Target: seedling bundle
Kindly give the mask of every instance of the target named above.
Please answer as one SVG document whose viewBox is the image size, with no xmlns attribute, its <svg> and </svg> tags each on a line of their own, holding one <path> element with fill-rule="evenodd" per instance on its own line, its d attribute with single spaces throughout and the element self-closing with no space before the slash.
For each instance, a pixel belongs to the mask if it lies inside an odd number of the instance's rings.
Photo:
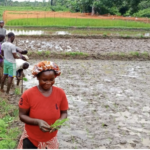
<svg viewBox="0 0 150 150">
<path fill-rule="evenodd" d="M 59 129 L 61 127 L 59 126 L 64 126 L 68 124 L 64 123 L 69 120 L 67 117 L 66 119 L 58 120 L 52 125 L 51 126 L 52 128 Z"/>
</svg>

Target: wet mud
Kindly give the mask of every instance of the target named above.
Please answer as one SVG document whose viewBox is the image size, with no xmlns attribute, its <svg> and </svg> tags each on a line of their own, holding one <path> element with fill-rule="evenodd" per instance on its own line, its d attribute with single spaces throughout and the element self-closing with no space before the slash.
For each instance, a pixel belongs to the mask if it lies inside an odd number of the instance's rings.
<svg viewBox="0 0 150 150">
<path fill-rule="evenodd" d="M 58 139 L 60 144 L 60 148 L 66 149 L 77 148 L 85 149 L 102 148 L 120 149 L 124 148 L 137 149 L 150 149 L 150 123 L 149 119 L 150 115 L 150 95 L 149 91 L 150 85 L 150 61 L 111 61 L 89 60 L 70 60 L 50 59 L 59 65 L 62 72 L 61 76 L 56 79 L 55 87 L 56 86 L 60 87 L 65 90 L 69 103 L 68 117 L 69 119 L 68 124 L 70 125 L 60 128 L 58 135 Z M 31 70 L 34 64 L 40 60 L 30 60 L 30 68 L 25 73 L 28 81 L 24 82 L 24 88 L 27 89 L 34 86 L 38 84 L 37 80 L 31 76 Z"/>
<path fill-rule="evenodd" d="M 15 41 L 15 43 L 17 46 L 30 51 L 41 51 L 60 52 L 82 52 L 92 54 L 99 54 L 118 53 L 124 53 L 137 52 L 141 53 L 144 52 L 148 52 L 149 54 L 150 48 L 150 39 L 119 39 L 104 38 L 100 39 L 88 38 L 75 38 L 68 37 L 70 38 L 66 38 L 60 37 L 62 38 L 52 37 L 47 38 L 41 37 L 17 37 Z"/>
</svg>

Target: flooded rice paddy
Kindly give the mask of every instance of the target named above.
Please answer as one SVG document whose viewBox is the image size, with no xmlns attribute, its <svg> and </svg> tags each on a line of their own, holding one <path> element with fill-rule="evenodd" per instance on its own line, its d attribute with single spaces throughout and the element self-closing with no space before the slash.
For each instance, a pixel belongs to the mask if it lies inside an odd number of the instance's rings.
<svg viewBox="0 0 150 150">
<path fill-rule="evenodd" d="M 73 149 L 87 149 L 100 148 L 122 149 L 150 149 L 150 91 L 149 93 L 150 85 L 150 61 L 117 61 L 85 60 L 80 60 L 50 59 L 59 65 L 62 72 L 61 76 L 57 78 L 55 85 L 64 89 L 66 93 L 69 102 L 68 121 L 69 125 L 60 129 L 58 133 L 58 139 L 60 144 L 60 148 Z M 64 38 L 57 37 L 53 38 L 35 37 L 26 36 L 24 37 L 16 37 L 15 42 L 16 45 L 24 49 L 31 51 L 45 51 L 47 50 L 51 52 L 83 52 L 93 54 L 121 53 L 136 52 L 150 52 L 150 39 L 105 39 L 74 38 Z M 45 29 L 40 30 L 35 28 L 33 29 L 13 29 L 13 31 L 17 35 L 67 35 L 82 34 L 87 35 L 87 34 L 127 35 L 141 36 L 149 37 L 150 33 L 146 31 L 139 32 L 135 31 L 120 31 L 119 33 L 115 31 L 81 30 L 76 31 L 71 29 L 61 30 L 51 30 Z M 24 82 L 24 89 L 27 89 L 37 85 L 38 83 L 37 79 L 31 76 L 31 71 L 34 64 L 41 60 L 30 60 L 30 68 L 24 72 L 28 81 Z M 14 104 L 19 103 L 12 97 L 9 101 Z M 23 125 L 20 121 L 21 126 Z"/>
<path fill-rule="evenodd" d="M 125 29 L 127 30 L 111 29 L 95 29 L 85 28 L 81 29 L 73 28 L 41 28 L 31 28 L 33 27 L 27 28 L 12 28 L 6 27 L 7 31 L 7 33 L 12 32 L 14 32 L 16 36 L 17 35 L 99 35 L 116 36 L 127 36 L 142 37 L 140 36 L 146 37 L 150 37 L 150 31 L 148 30 L 131 30 Z"/>
<path fill-rule="evenodd" d="M 60 148 L 65 148 L 69 149 L 74 148 L 88 149 L 99 148 L 110 148 L 114 149 L 129 148 L 142 148 L 140 149 L 147 148 L 146 149 L 150 148 L 150 91 L 149 93 L 150 85 L 150 62 L 146 61 L 114 61 L 86 60 L 62 60 L 50 59 L 60 66 L 62 73 L 60 77 L 56 78 L 55 86 L 61 87 L 65 90 L 69 103 L 69 109 L 68 114 L 69 122 L 69 126 L 63 127 L 60 130 L 58 134 L 59 144 L 60 142 Z M 29 88 L 38 84 L 37 80 L 32 78 L 31 74 L 31 70 L 34 64 L 40 60 L 30 60 L 30 68 L 25 73 L 28 80 L 27 82 L 24 82 L 25 89 Z"/>
</svg>

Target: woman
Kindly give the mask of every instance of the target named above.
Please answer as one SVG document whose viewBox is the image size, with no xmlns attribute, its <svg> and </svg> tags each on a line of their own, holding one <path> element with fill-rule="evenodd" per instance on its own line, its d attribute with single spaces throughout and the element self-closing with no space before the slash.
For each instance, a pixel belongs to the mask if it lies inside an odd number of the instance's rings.
<svg viewBox="0 0 150 150">
<path fill-rule="evenodd" d="M 63 90 L 52 85 L 55 83 L 55 78 L 60 75 L 60 71 L 58 66 L 54 63 L 49 61 L 43 61 L 34 66 L 32 73 L 38 79 L 39 83 L 39 85 L 25 91 L 22 96 L 19 102 L 19 116 L 21 121 L 25 123 L 25 129 L 19 143 L 18 148 L 21 149 L 37 149 L 35 148 L 42 149 L 58 149 L 58 144 L 56 134 L 57 134 L 57 130 L 51 127 L 50 125 L 54 124 L 55 121 L 59 119 L 63 119 L 67 118 L 67 116 L 68 102 L 65 94 Z"/>
</svg>

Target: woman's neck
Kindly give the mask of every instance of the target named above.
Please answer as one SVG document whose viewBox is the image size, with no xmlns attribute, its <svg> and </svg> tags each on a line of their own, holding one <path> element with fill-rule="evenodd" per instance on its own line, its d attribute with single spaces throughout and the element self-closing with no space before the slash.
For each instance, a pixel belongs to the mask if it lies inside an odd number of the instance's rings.
<svg viewBox="0 0 150 150">
<path fill-rule="evenodd" d="M 51 91 L 52 87 L 49 88 L 51 89 L 45 90 L 39 85 L 38 86 L 38 87 L 40 91 L 46 93 L 44 92 L 48 92 Z"/>
</svg>

